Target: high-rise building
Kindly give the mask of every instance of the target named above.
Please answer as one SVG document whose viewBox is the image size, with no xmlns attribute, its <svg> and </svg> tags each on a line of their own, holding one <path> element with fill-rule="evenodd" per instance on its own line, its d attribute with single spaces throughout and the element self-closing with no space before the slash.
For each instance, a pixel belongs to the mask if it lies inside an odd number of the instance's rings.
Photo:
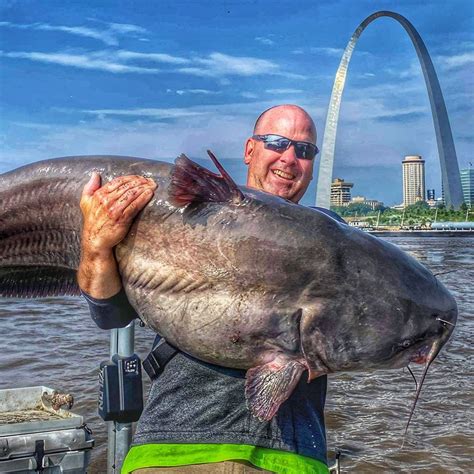
<svg viewBox="0 0 474 474">
<path fill-rule="evenodd" d="M 402 163 L 403 171 L 403 203 L 404 207 L 414 204 L 419 201 L 423 201 L 425 194 L 425 180 L 424 161 L 420 155 L 410 155 L 405 157 Z"/>
<path fill-rule="evenodd" d="M 331 185 L 331 206 L 344 206 L 349 204 L 351 200 L 351 188 L 353 187 L 353 183 L 345 182 L 344 179 L 339 178 L 335 178 Z"/>
<path fill-rule="evenodd" d="M 462 190 L 465 204 L 472 209 L 474 206 L 474 168 L 470 168 L 464 169 L 460 171 Z"/>
<path fill-rule="evenodd" d="M 430 207 L 436 207 L 437 203 L 435 196 L 435 189 L 427 189 L 427 197 L 426 201 Z"/>
</svg>

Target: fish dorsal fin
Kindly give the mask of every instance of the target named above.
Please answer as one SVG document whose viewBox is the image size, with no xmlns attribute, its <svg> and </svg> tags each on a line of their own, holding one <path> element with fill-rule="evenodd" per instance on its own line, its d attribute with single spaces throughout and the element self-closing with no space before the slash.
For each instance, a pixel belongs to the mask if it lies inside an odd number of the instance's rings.
<svg viewBox="0 0 474 474">
<path fill-rule="evenodd" d="M 181 207 L 192 202 L 231 202 L 238 203 L 244 200 L 244 195 L 237 185 L 225 170 L 214 155 L 208 149 L 208 154 L 222 175 L 216 174 L 199 165 L 188 158 L 186 155 L 182 154 L 176 159 L 174 168 L 171 174 L 171 181 L 169 191 L 171 201 L 177 206 Z"/>
</svg>

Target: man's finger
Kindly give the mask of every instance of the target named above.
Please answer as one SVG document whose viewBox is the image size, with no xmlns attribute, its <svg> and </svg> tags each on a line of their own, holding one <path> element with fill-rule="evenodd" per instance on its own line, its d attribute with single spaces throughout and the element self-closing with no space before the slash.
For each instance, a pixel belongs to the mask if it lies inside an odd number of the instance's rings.
<svg viewBox="0 0 474 474">
<path fill-rule="evenodd" d="M 109 203 L 110 208 L 114 208 L 118 205 L 124 208 L 128 205 L 127 201 L 132 201 L 136 196 L 138 194 L 142 192 L 147 188 L 151 188 L 155 189 L 157 187 L 154 183 L 147 180 L 141 180 L 137 179 L 135 180 L 129 181 L 121 185 L 112 192 L 106 193 L 101 192 L 104 202 Z"/>
<path fill-rule="evenodd" d="M 147 191 L 151 191 L 151 196 L 156 186 L 151 187 L 150 184 L 145 185 L 137 186 L 126 190 L 122 195 L 110 200 L 110 205 L 108 208 L 108 213 L 109 217 L 115 220 L 126 220 L 130 218 L 130 211 L 125 215 L 125 210 L 140 196 Z M 104 200 L 107 201 L 110 195 L 111 196 L 116 194 L 114 193 L 104 197 Z M 133 206 L 137 205 L 135 203 Z"/>
<path fill-rule="evenodd" d="M 127 207 L 123 211 L 123 215 L 125 219 L 133 219 L 147 204 L 152 198 L 154 194 L 154 190 L 149 188 L 138 195 L 135 199 L 128 203 Z"/>
<path fill-rule="evenodd" d="M 101 194 L 107 194 L 115 192 L 118 189 L 123 186 L 136 185 L 147 183 L 148 181 L 147 179 L 141 176 L 135 175 L 128 175 L 126 176 L 122 176 L 115 178 L 109 182 L 104 185 L 101 190 Z"/>
<path fill-rule="evenodd" d="M 130 203 L 134 201 L 138 195 L 144 191 L 144 188 L 139 186 L 124 190 L 122 196 L 114 193 L 104 198 L 104 202 L 109 204 L 108 211 L 109 217 L 116 219 L 121 219 L 123 215 L 124 210 L 128 207 Z M 110 196 L 115 196 L 111 199 Z"/>
<path fill-rule="evenodd" d="M 91 175 L 91 176 L 89 180 L 86 184 L 83 189 L 82 196 L 85 197 L 89 197 L 91 196 L 100 188 L 101 184 L 101 177 L 99 173 L 94 171 Z"/>
</svg>

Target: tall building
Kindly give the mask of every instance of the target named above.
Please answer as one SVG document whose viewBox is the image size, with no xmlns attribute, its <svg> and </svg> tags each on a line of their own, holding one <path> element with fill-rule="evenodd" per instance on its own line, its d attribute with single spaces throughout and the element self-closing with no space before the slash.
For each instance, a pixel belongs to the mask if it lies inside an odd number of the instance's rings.
<svg viewBox="0 0 474 474">
<path fill-rule="evenodd" d="M 418 155 L 410 155 L 405 157 L 402 163 L 403 171 L 403 203 L 404 207 L 414 204 L 419 201 L 423 201 L 425 194 L 425 176 L 424 165 L 425 161 Z"/>
<path fill-rule="evenodd" d="M 435 196 L 435 189 L 427 189 L 427 197 L 426 201 L 430 207 L 436 207 L 437 203 Z"/>
<path fill-rule="evenodd" d="M 344 206 L 349 204 L 351 200 L 351 188 L 353 187 L 353 183 L 346 182 L 340 178 L 335 178 L 331 185 L 331 206 Z"/>
<path fill-rule="evenodd" d="M 464 169 L 460 171 L 462 190 L 465 204 L 472 209 L 474 206 L 474 168 L 470 168 Z"/>
</svg>

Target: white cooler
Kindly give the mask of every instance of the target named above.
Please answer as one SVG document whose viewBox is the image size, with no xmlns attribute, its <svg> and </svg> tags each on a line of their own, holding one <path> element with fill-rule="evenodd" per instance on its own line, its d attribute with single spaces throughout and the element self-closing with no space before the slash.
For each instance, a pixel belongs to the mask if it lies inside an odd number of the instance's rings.
<svg viewBox="0 0 474 474">
<path fill-rule="evenodd" d="M 89 462 L 91 450 L 94 444 L 90 430 L 84 422 L 83 417 L 62 408 L 55 410 L 47 399 L 55 393 L 53 389 L 41 386 L 24 388 L 0 390 L 0 473 L 30 473 L 41 472 L 47 474 L 63 473 L 74 474 L 85 473 Z"/>
</svg>

